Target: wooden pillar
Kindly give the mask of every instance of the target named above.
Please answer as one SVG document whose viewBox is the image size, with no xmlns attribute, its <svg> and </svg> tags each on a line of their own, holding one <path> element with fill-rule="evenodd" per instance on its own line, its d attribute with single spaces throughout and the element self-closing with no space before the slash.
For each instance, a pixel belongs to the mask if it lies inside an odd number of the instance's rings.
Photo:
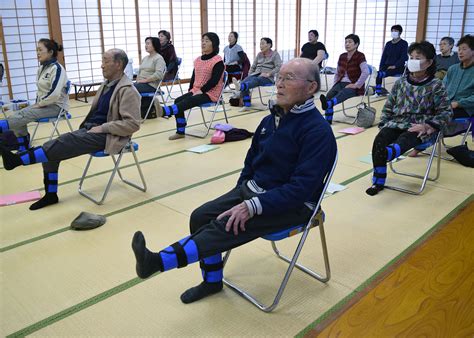
<svg viewBox="0 0 474 338">
<path fill-rule="evenodd" d="M 356 28 L 356 23 L 357 7 L 357 0 L 354 0 L 354 4 L 353 17 L 353 26 L 352 33 L 355 34 Z"/>
<path fill-rule="evenodd" d="M 279 26 L 278 14 L 279 6 L 279 1 L 277 0 L 275 0 L 275 36 L 273 49 L 276 50 L 278 49 L 278 44 Z M 258 54 L 257 51 L 256 49 L 256 54 Z M 255 4 L 255 1 L 254 2 Z M 255 31 L 255 28 L 254 29 Z"/>
<path fill-rule="evenodd" d="M 2 16 L 0 16 L 0 38 L 2 46 L 2 51 L 4 58 L 4 69 L 5 73 L 4 76 L 6 76 L 7 81 L 8 93 L 10 100 L 13 99 L 11 81 L 8 62 L 8 58 L 7 54 L 5 41 L 3 29 L 3 25 Z"/>
<path fill-rule="evenodd" d="M 139 14 L 139 7 L 138 0 L 135 0 L 135 10 L 136 22 L 137 38 L 138 50 L 138 54 L 139 59 L 138 61 L 140 65 L 141 63 L 142 58 L 141 39 L 140 29 Z"/>
<path fill-rule="evenodd" d="M 294 57 L 297 57 L 299 54 L 301 42 L 300 40 L 301 32 L 301 18 L 302 4 L 301 0 L 297 0 L 296 5 L 296 31 L 295 42 L 296 40 L 295 46 L 295 50 Z"/>
<path fill-rule="evenodd" d="M 105 52 L 104 36 L 103 31 L 103 24 L 101 6 L 101 0 L 97 0 L 98 4 L 98 9 L 99 23 L 100 31 L 101 49 L 103 55 Z"/>
<path fill-rule="evenodd" d="M 201 10 L 200 8 L 201 14 L 201 35 L 207 32 L 208 32 L 208 9 L 207 0 L 200 0 L 200 4 Z"/>
<path fill-rule="evenodd" d="M 465 32 L 466 19 L 467 15 L 468 0 L 465 0 L 464 5 L 464 9 L 462 25 L 461 36 L 464 36 Z"/>
<path fill-rule="evenodd" d="M 50 38 L 55 40 L 58 44 L 63 45 L 62 33 L 61 28 L 61 24 L 59 6 L 58 0 L 46 0 L 46 4 L 48 19 L 48 25 L 50 34 Z M 60 63 L 65 67 L 64 53 L 59 53 L 57 58 Z"/>
<path fill-rule="evenodd" d="M 231 0 L 231 31 L 235 31 L 234 26 L 234 0 Z"/>
<path fill-rule="evenodd" d="M 418 16 L 417 25 L 416 37 L 416 41 L 421 41 L 425 39 L 426 31 L 426 27 L 428 10 L 428 6 L 429 0 L 419 0 Z"/>
</svg>

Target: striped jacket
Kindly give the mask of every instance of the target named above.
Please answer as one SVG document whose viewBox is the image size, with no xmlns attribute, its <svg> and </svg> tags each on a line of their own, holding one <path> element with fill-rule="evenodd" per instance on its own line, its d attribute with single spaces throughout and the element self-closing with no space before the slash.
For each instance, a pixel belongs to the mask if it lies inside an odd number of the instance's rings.
<svg viewBox="0 0 474 338">
<path fill-rule="evenodd" d="M 68 80 L 65 69 L 63 67 L 54 57 L 40 66 L 37 72 L 37 92 L 36 103 L 41 107 L 49 106 L 54 104 L 64 109 L 69 110 L 69 100 L 66 88 Z"/>
</svg>

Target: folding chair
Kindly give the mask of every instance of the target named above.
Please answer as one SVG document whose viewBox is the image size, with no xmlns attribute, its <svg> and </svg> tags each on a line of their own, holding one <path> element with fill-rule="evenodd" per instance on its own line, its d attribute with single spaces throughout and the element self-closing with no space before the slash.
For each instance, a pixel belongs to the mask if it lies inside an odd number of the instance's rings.
<svg viewBox="0 0 474 338">
<path fill-rule="evenodd" d="M 146 120 L 150 112 L 152 107 L 153 107 L 155 98 L 159 95 L 161 96 L 163 104 L 165 103 L 163 96 L 163 91 L 161 90 L 161 86 L 163 82 L 163 77 L 160 81 L 154 92 L 148 92 L 140 93 L 141 97 L 151 97 L 151 101 L 148 108 L 146 113 L 143 119 L 142 118 L 142 122 L 143 124 Z M 166 73 L 166 67 L 163 72 L 163 73 L 165 77 Z"/>
<path fill-rule="evenodd" d="M 438 132 L 435 137 L 428 141 L 416 147 L 426 148 L 433 147 L 429 155 L 428 161 L 424 175 L 421 175 L 413 173 L 397 171 L 394 167 L 393 163 L 394 161 L 389 162 L 389 166 L 392 172 L 395 174 L 422 179 L 422 183 L 418 190 L 411 190 L 403 188 L 397 186 L 393 186 L 385 185 L 385 188 L 406 193 L 414 195 L 419 195 L 423 192 L 426 185 L 427 181 L 436 181 L 440 175 L 440 171 L 441 149 L 442 132 Z M 429 176 L 433 161 L 435 156 L 437 157 L 436 163 L 436 173 L 435 177 L 431 178 Z"/>
<path fill-rule="evenodd" d="M 181 84 L 181 81 L 179 77 L 179 73 L 182 63 L 182 58 L 177 57 L 177 64 L 178 66 L 177 71 L 173 79 L 171 80 L 166 81 L 162 81 L 161 84 L 165 86 L 167 93 L 166 100 L 163 95 L 165 93 L 161 92 L 160 93 L 163 104 L 167 103 L 169 99 L 174 99 L 172 100 L 176 99 L 171 95 L 174 84 L 178 84 L 182 95 L 184 94 Z"/>
<path fill-rule="evenodd" d="M 138 150 L 138 144 L 130 140 L 125 146 L 119 153 L 116 160 L 115 155 L 111 155 L 107 154 L 103 151 L 96 152 L 91 154 L 85 168 L 79 183 L 78 192 L 83 196 L 95 203 L 99 205 L 103 204 L 107 196 L 111 186 L 116 173 L 117 173 L 122 181 L 127 184 L 141 191 L 145 192 L 147 189 L 146 183 L 136 153 Z M 82 187 L 84 182 L 91 163 L 94 157 L 107 157 L 109 156 L 112 158 L 114 165 L 111 175 L 106 186 L 105 190 L 100 199 L 97 199 L 90 194 L 84 191 Z M 119 166 L 122 158 L 124 154 L 131 152 L 133 156 L 135 164 L 138 170 L 142 184 L 142 186 L 136 184 L 132 182 L 125 179 L 122 175 L 121 170 Z M 133 165 L 132 163 L 131 165 L 127 165 L 121 168 L 129 167 Z"/>
<path fill-rule="evenodd" d="M 345 107 L 344 101 L 341 103 L 342 107 L 342 109 L 333 112 L 335 113 L 341 111 L 346 118 L 351 118 L 352 120 L 353 121 L 349 122 L 341 120 L 333 120 L 336 122 L 351 124 L 355 124 L 357 120 L 357 116 L 349 115 L 346 112 L 346 108 L 348 109 L 350 108 L 354 108 L 358 106 L 363 103 L 366 98 L 367 100 L 367 104 L 369 108 L 371 105 L 369 92 L 370 82 L 374 73 L 376 74 L 377 71 L 375 67 L 368 65 L 369 73 L 369 75 L 366 81 L 365 85 L 365 89 L 364 93 L 361 97 L 360 103 L 356 105 L 352 106 L 349 107 Z"/>
<path fill-rule="evenodd" d="M 319 91 L 322 92 L 327 92 L 329 89 L 328 84 L 327 71 L 327 67 L 328 57 L 329 57 L 328 53 L 325 53 L 325 57 L 322 62 L 322 67 L 319 73 L 324 75 L 326 88 L 325 90 L 320 89 Z"/>
<path fill-rule="evenodd" d="M 330 278 L 330 268 L 324 228 L 324 214 L 320 209 L 321 203 L 334 171 L 336 167 L 337 159 L 337 153 L 331 169 L 326 175 L 323 189 L 316 205 L 312 216 L 307 224 L 302 224 L 262 237 L 267 240 L 271 241 L 273 250 L 279 258 L 289 263 L 288 268 L 271 305 L 265 305 L 256 298 L 226 278 L 222 279 L 225 284 L 238 294 L 249 301 L 261 310 L 265 312 L 271 312 L 276 308 L 285 289 L 294 267 L 296 267 L 314 278 L 324 283 L 328 282 Z M 320 229 L 321 243 L 325 268 L 325 275 L 322 275 L 297 262 L 299 256 L 307 238 L 310 229 L 316 226 Z M 302 233 L 301 238 L 291 259 L 281 254 L 276 245 L 276 241 L 278 241 L 300 233 Z M 231 251 L 230 249 L 224 256 L 224 265 L 227 264 Z"/>
<path fill-rule="evenodd" d="M 258 89 L 260 101 L 262 104 L 262 105 L 266 106 L 271 99 L 272 99 L 275 92 L 276 86 L 276 75 L 275 75 L 272 83 L 261 85 L 257 87 Z M 261 87 L 271 87 L 273 86 L 270 97 L 267 103 L 264 103 L 263 100 L 261 89 Z"/>
<path fill-rule="evenodd" d="M 55 133 L 60 136 L 59 130 L 58 129 L 58 125 L 61 120 L 65 120 L 66 121 L 70 131 L 74 131 L 70 122 L 71 116 L 69 112 L 64 109 L 61 109 L 56 117 L 47 117 L 38 119 L 34 122 L 36 123 L 30 142 L 32 144 L 35 138 L 38 128 L 41 123 L 52 123 L 53 129 L 50 135 L 48 140 L 52 139 Z M 71 86 L 71 82 L 67 80 L 66 90 L 66 94 L 69 95 L 70 90 Z"/>
<path fill-rule="evenodd" d="M 216 113 L 220 111 L 219 107 L 221 107 L 227 124 L 228 120 L 224 103 L 223 94 L 226 82 L 228 77 L 228 73 L 224 71 L 223 78 L 223 83 L 218 100 L 215 102 L 206 103 L 198 106 L 200 110 L 204 126 L 207 129 L 204 131 L 198 131 L 186 130 L 186 134 L 192 136 L 198 137 L 200 138 L 204 138 L 208 135 L 215 117 Z M 211 118 L 209 121 L 206 121 L 204 114 L 203 108 L 208 108 L 213 106 Z M 189 117 L 193 108 L 191 108 L 187 114 L 186 121 L 189 121 Z"/>
</svg>

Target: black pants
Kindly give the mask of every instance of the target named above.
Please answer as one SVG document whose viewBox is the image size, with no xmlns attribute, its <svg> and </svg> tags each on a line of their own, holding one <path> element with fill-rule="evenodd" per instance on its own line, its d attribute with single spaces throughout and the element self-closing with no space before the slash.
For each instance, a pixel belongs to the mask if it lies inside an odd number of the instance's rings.
<svg viewBox="0 0 474 338">
<path fill-rule="evenodd" d="M 68 133 L 62 134 L 57 138 L 47 142 L 43 146 L 48 162 L 43 163 L 43 168 L 44 172 L 57 172 L 59 167 L 60 161 L 76 157 L 82 155 L 104 150 L 105 147 L 107 134 L 103 133 L 88 133 L 86 128 L 81 128 L 81 129 Z"/>
<path fill-rule="evenodd" d="M 453 110 L 453 119 L 458 118 L 465 118 L 470 117 L 470 116 L 466 110 L 462 108 L 456 108 L 454 109 Z"/>
<path fill-rule="evenodd" d="M 203 94 L 193 95 L 192 91 L 187 93 L 175 99 L 174 104 L 177 106 L 178 110 L 178 114 L 176 114 L 176 117 L 183 117 L 184 119 L 184 112 L 189 109 L 200 105 L 205 103 L 209 103 L 213 101 L 210 98 L 207 94 Z"/>
<path fill-rule="evenodd" d="M 406 130 L 385 127 L 381 129 L 375 138 L 372 149 L 372 156 L 373 166 L 376 167 L 386 166 L 387 161 L 399 156 L 393 156 L 389 160 L 389 151 L 387 147 L 393 144 L 398 145 L 399 149 L 399 154 L 402 154 L 408 150 L 422 143 L 422 140 L 417 137 L 417 133 L 413 132 L 409 132 Z"/>
<path fill-rule="evenodd" d="M 198 249 L 199 257 L 207 257 L 221 253 L 244 244 L 262 236 L 300 224 L 306 224 L 312 215 L 312 210 L 305 206 L 298 210 L 294 210 L 277 215 L 265 216 L 255 216 L 247 221 L 245 227 L 246 231 L 239 231 L 238 235 L 234 235 L 233 231 L 225 232 L 225 227 L 228 217 L 218 221 L 215 217 L 253 196 L 244 183 L 241 187 L 237 187 L 225 194 L 212 201 L 206 203 L 192 212 L 190 219 L 190 231 Z"/>
<path fill-rule="evenodd" d="M 404 67 L 392 69 L 387 69 L 387 66 L 384 66 L 378 71 L 376 79 L 376 84 L 381 86 L 383 78 L 398 75 L 403 74 L 404 70 Z"/>
<path fill-rule="evenodd" d="M 140 94 L 141 93 L 154 93 L 157 89 L 147 83 L 134 83 L 134 85 Z M 141 97 L 141 117 L 144 118 L 152 101 L 152 97 Z"/>
</svg>

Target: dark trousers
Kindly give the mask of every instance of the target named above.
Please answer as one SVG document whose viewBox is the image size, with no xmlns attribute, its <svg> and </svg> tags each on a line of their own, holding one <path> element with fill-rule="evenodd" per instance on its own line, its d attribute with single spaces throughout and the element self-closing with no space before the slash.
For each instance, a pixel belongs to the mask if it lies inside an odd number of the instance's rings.
<svg viewBox="0 0 474 338">
<path fill-rule="evenodd" d="M 287 212 L 283 214 L 266 216 L 255 216 L 247 221 L 245 227 L 245 231 L 239 230 L 238 235 L 234 235 L 233 231 L 225 232 L 225 227 L 228 217 L 218 221 L 216 217 L 223 212 L 228 210 L 252 196 L 248 194 L 249 189 L 244 186 L 237 187 L 225 194 L 212 201 L 206 203 L 192 212 L 190 219 L 190 228 L 191 236 L 196 244 L 199 253 L 199 257 L 207 257 L 221 253 L 244 244 L 262 236 L 300 224 L 306 224 L 312 215 L 312 210 L 305 206 L 300 209 Z"/>
<path fill-rule="evenodd" d="M 356 89 L 348 88 L 344 88 L 351 83 L 347 82 L 340 82 L 336 84 L 329 90 L 329 91 L 326 96 L 328 100 L 330 100 L 334 98 L 336 98 L 336 104 L 338 104 L 352 97 L 353 97 L 357 96 L 357 92 Z"/>
<path fill-rule="evenodd" d="M 184 112 L 189 109 L 200 105 L 206 103 L 213 102 L 207 94 L 201 94 L 195 95 L 191 92 L 189 92 L 177 98 L 176 98 L 173 105 L 164 108 L 167 115 L 170 114 L 174 114 L 176 119 L 177 133 L 180 134 L 184 134 L 185 130 L 186 122 Z"/>
<path fill-rule="evenodd" d="M 104 150 L 105 147 L 107 134 L 103 133 L 88 133 L 84 127 L 80 129 L 69 133 L 62 134 L 57 138 L 47 142 L 42 146 L 45 152 L 48 162 L 43 162 L 43 168 L 44 172 L 57 172 L 59 167 L 60 161 L 76 157 L 82 155 Z"/>
<path fill-rule="evenodd" d="M 462 108 L 457 108 L 453 109 L 453 119 L 460 118 L 467 118 L 471 116 L 467 111 Z"/>
<path fill-rule="evenodd" d="M 134 83 L 134 85 L 140 94 L 141 93 L 154 93 L 157 89 L 146 83 Z M 142 118 L 144 117 L 152 101 L 152 97 L 141 97 L 141 114 Z"/>
<path fill-rule="evenodd" d="M 417 133 L 405 130 L 385 127 L 381 129 L 375 138 L 372 149 L 372 159 L 374 167 L 379 167 L 386 166 L 387 161 L 389 161 L 397 157 L 412 148 L 422 143 L 421 139 L 417 138 Z M 388 155 L 390 150 L 386 148 L 392 145 L 399 145 L 396 147 L 397 151 L 393 150 L 391 156 Z M 397 152 L 398 156 L 395 156 Z"/>
<path fill-rule="evenodd" d="M 403 74 L 404 70 L 404 67 L 392 69 L 387 69 L 387 66 L 383 66 L 377 73 L 376 82 L 377 85 L 381 85 L 382 83 L 383 78 L 392 76 L 399 75 Z"/>
</svg>

